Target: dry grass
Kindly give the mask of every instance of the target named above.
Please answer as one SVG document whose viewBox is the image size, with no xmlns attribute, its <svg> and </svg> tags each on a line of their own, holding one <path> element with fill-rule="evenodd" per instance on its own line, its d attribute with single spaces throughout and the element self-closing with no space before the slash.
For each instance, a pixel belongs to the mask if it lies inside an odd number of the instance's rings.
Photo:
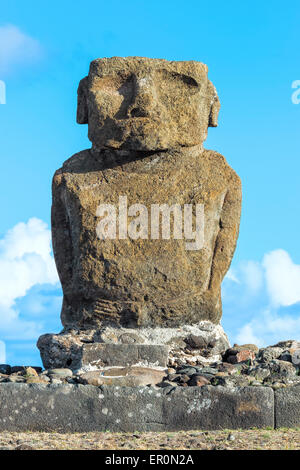
<svg viewBox="0 0 300 470">
<path fill-rule="evenodd" d="M 10 432 L 0 432 L 0 450 L 14 450 L 19 447 L 20 449 L 51 450 L 74 450 L 78 449 L 87 450 L 159 450 L 221 450 L 225 449 L 230 450 L 300 450 L 300 429 L 260 430 L 255 429 L 251 430 L 198 431 L 124 433 L 96 432 L 61 434 L 57 433 L 27 432 L 22 433 Z"/>
</svg>

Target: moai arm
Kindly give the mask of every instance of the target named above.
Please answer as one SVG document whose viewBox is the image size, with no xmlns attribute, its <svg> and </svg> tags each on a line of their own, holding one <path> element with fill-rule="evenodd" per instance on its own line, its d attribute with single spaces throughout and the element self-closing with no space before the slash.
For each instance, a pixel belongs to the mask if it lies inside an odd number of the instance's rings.
<svg viewBox="0 0 300 470">
<path fill-rule="evenodd" d="M 63 178 L 64 178 L 62 170 L 57 170 L 53 178 L 52 185 L 52 211 L 51 215 L 52 225 L 52 235 L 54 256 L 58 272 L 64 291 L 64 295 L 68 295 L 69 290 L 72 284 L 73 260 L 73 255 L 71 233 L 66 201 L 63 188 Z M 88 77 L 84 77 L 79 83 L 77 101 L 77 123 L 84 124 L 88 123 L 88 113 L 86 95 L 86 90 Z"/>
<path fill-rule="evenodd" d="M 69 221 L 66 206 L 64 199 L 63 184 L 63 174 L 61 170 L 58 170 L 53 177 L 52 188 L 52 206 L 51 215 L 52 235 L 53 249 L 56 265 L 61 283 L 64 291 L 64 295 L 68 294 L 69 289 L 72 283 L 73 260 L 72 251 L 72 245 Z"/>
<path fill-rule="evenodd" d="M 239 177 L 233 172 L 229 188 L 225 196 L 220 218 L 219 223 L 220 228 L 215 243 L 214 255 L 212 262 L 209 289 L 213 291 L 219 289 L 219 288 L 224 277 L 230 266 L 235 249 L 239 232 L 239 226 L 241 210 L 241 201 L 242 199 L 241 184 Z"/>
<path fill-rule="evenodd" d="M 239 227 L 241 211 L 241 203 L 242 197 L 241 182 L 239 177 L 234 171 L 230 169 L 230 174 L 227 186 L 227 191 L 225 195 L 219 222 L 219 231 L 216 238 L 213 257 L 212 261 L 209 288 L 211 292 L 218 292 L 223 279 L 230 266 L 235 249 L 239 232 Z M 220 109 L 220 102 L 214 85 L 208 80 L 207 92 L 209 107 L 209 112 L 208 127 L 217 127 L 218 123 L 218 117 Z M 224 158 L 219 155 L 218 158 Z"/>
</svg>

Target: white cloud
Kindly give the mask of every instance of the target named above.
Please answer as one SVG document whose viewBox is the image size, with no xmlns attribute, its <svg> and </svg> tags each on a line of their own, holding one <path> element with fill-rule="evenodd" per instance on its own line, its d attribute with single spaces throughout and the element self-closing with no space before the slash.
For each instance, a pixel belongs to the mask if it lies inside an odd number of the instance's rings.
<svg viewBox="0 0 300 470">
<path fill-rule="evenodd" d="M 262 341 L 259 337 L 255 336 L 252 325 L 250 324 L 245 324 L 240 330 L 237 336 L 236 340 L 238 344 L 255 344 L 258 346 L 262 346 L 263 342 Z"/>
<path fill-rule="evenodd" d="M 236 271 L 235 269 L 231 267 L 228 271 L 225 278 L 226 278 L 238 284 L 240 283 L 240 282 L 237 276 Z"/>
<path fill-rule="evenodd" d="M 246 261 L 248 262 L 244 262 L 241 266 L 241 271 L 242 271 L 245 282 L 248 287 L 249 291 L 252 293 L 257 293 L 262 288 L 263 284 L 263 271 L 262 267 L 259 262 L 251 261 Z"/>
<path fill-rule="evenodd" d="M 6 355 L 5 344 L 4 342 L 0 340 L 0 362 L 1 364 L 5 364 L 6 360 Z"/>
<path fill-rule="evenodd" d="M 223 323 L 231 339 L 239 344 L 246 343 L 254 343 L 260 346 L 270 345 L 282 340 L 293 339 L 300 340 L 300 265 L 295 264 L 286 250 L 278 249 L 264 255 L 261 263 L 250 261 L 240 263 L 237 267 L 231 268 L 223 284 Z"/>
<path fill-rule="evenodd" d="M 230 268 L 226 275 L 226 279 L 230 280 L 237 284 L 241 284 L 242 283 L 246 286 L 250 293 L 257 292 L 262 288 L 263 284 L 263 269 L 260 263 L 251 260 L 249 261 L 245 261 L 241 262 L 238 268 Z"/>
<path fill-rule="evenodd" d="M 268 292 L 271 302 L 276 306 L 290 306 L 300 301 L 300 265 L 294 264 L 288 253 L 283 250 L 276 250 L 265 255 L 262 263 L 265 271 Z"/>
<path fill-rule="evenodd" d="M 21 317 L 21 313 L 16 306 L 16 301 L 25 296 L 33 286 L 45 284 L 56 285 L 58 282 L 58 278 L 54 260 L 51 254 L 51 234 L 46 224 L 42 221 L 36 218 L 32 218 L 26 223 L 19 223 L 9 231 L 0 242 L 0 339 L 15 339 L 19 338 L 26 339 L 34 338 L 39 334 L 42 322 L 27 320 Z"/>
<path fill-rule="evenodd" d="M 239 344 L 248 343 L 253 343 L 261 347 L 262 346 L 271 345 L 283 340 L 287 340 L 292 339 L 300 341 L 300 314 L 294 317 L 289 314 L 280 313 L 269 310 L 267 310 L 258 315 L 257 315 L 248 323 L 241 328 L 237 336 L 237 341 Z"/>
<path fill-rule="evenodd" d="M 24 65 L 32 63 L 39 59 L 42 54 L 42 48 L 39 41 L 27 35 L 14 25 L 5 25 L 0 27 L 0 73 L 2 78 L 18 65 Z"/>
</svg>

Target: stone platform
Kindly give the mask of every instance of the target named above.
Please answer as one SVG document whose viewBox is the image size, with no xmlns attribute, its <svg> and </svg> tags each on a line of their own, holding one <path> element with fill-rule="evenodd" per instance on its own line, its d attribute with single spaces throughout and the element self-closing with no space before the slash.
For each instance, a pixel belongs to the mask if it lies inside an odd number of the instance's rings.
<svg viewBox="0 0 300 470">
<path fill-rule="evenodd" d="M 201 430 L 295 427 L 300 427 L 300 385 L 286 389 L 274 390 L 270 387 L 239 387 L 230 389 L 220 386 L 213 386 L 178 388 L 171 391 L 152 387 L 114 387 L 108 386 L 96 387 L 88 385 L 53 385 L 1 383 L 0 388 L 0 431 L 9 431 L 20 432 L 25 431 L 66 432 L 110 431 L 115 432 Z"/>
<path fill-rule="evenodd" d="M 197 430 L 262 428 L 294 425 L 300 425 L 300 388 L 290 389 L 283 395 L 281 390 L 275 392 L 269 387 L 248 387 L 228 389 L 218 386 L 176 388 L 171 391 L 152 387 L 126 387 L 78 385 L 50 385 L 11 383 L 1 383 L 0 388 L 0 431 L 41 431 L 72 432 L 109 431 L 115 432 Z"/>
<path fill-rule="evenodd" d="M 87 355 L 87 366 L 77 370 L 65 368 L 48 368 L 0 365 L 0 431 L 48 431 L 71 432 L 102 431 L 108 430 L 113 432 L 199 430 L 300 427 L 300 342 L 293 340 L 288 340 L 260 349 L 254 344 L 236 345 L 225 350 L 221 356 L 222 360 L 208 365 L 199 361 L 197 348 L 195 357 L 187 363 L 165 368 L 168 348 L 164 345 L 154 345 L 102 343 L 80 343 L 80 351 Z M 199 347 L 204 339 L 190 334 L 188 344 Z M 153 367 L 138 364 L 138 360 L 147 358 L 157 365 Z M 98 363 L 91 366 L 94 352 Z M 130 364 L 123 366 L 125 358 Z"/>
</svg>

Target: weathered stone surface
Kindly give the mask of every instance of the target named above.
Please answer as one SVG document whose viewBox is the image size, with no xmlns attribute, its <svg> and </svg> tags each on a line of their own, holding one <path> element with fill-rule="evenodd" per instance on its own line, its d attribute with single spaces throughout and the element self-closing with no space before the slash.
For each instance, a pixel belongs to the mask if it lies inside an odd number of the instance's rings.
<svg viewBox="0 0 300 470">
<path fill-rule="evenodd" d="M 89 123 L 89 137 L 93 144 L 100 148 L 106 147 L 119 149 L 140 150 L 147 150 L 168 149 L 183 146 L 194 146 L 203 142 L 206 138 L 208 126 L 216 126 L 220 105 L 215 88 L 207 77 L 207 65 L 194 61 L 171 61 L 138 57 L 114 57 L 95 60 L 91 62 L 89 73 L 80 83 L 78 91 L 78 103 L 77 122 L 81 124 Z"/>
<path fill-rule="evenodd" d="M 75 330 L 65 331 L 60 334 L 47 335 L 43 335 L 39 338 L 37 346 L 40 350 L 43 363 L 45 368 L 65 367 L 69 367 L 73 370 L 86 365 L 86 354 L 84 361 L 82 360 L 84 347 L 87 351 L 94 348 L 86 345 L 103 343 L 108 344 L 128 345 L 120 351 L 131 351 L 130 345 L 142 344 L 156 346 L 163 345 L 170 350 L 169 360 L 175 360 L 178 355 L 184 357 L 187 345 L 186 340 L 191 334 L 200 339 L 206 347 L 200 350 L 196 349 L 193 350 L 193 358 L 199 358 L 203 361 L 208 363 L 217 361 L 221 359 L 221 355 L 229 346 L 229 341 L 221 325 L 216 325 L 207 321 L 203 321 L 196 325 L 186 325 L 179 328 L 146 328 L 132 329 L 107 327 L 100 330 L 85 330 L 81 331 Z M 157 362 L 164 368 L 167 357 L 162 361 L 154 358 L 157 353 L 153 356 L 153 351 L 164 351 L 160 348 L 149 348 L 149 357 L 145 358 L 149 364 Z M 125 363 L 121 364 L 108 364 L 113 366 L 121 365 L 125 366 Z M 93 361 L 98 359 L 93 355 Z M 133 347 L 132 351 L 137 350 Z"/>
<path fill-rule="evenodd" d="M 18 375 L 10 375 L 7 380 L 8 382 L 15 383 L 24 383 L 26 380 L 24 376 Z"/>
<path fill-rule="evenodd" d="M 53 368 L 55 369 L 50 369 L 47 371 L 49 376 L 53 375 L 57 375 L 63 378 L 70 377 L 74 374 L 73 373 L 71 369 L 63 368 Z"/>
<path fill-rule="evenodd" d="M 298 366 L 286 361 L 278 360 L 275 359 L 269 363 L 268 366 L 272 374 L 276 373 L 285 376 L 292 376 L 296 375 L 299 369 Z"/>
<path fill-rule="evenodd" d="M 80 368 L 80 361 L 82 354 L 81 349 L 84 343 L 81 340 L 79 336 L 70 333 L 68 334 L 46 334 L 39 337 L 37 345 L 40 351 L 42 361 L 45 369 L 73 367 L 72 369 Z"/>
<path fill-rule="evenodd" d="M 271 360 L 279 358 L 282 353 L 283 353 L 284 349 L 279 347 L 273 346 L 275 347 L 269 347 L 260 349 L 259 351 L 259 355 L 258 355 L 261 360 L 265 362 L 271 361 Z"/>
<path fill-rule="evenodd" d="M 165 345 L 137 344 L 128 344 L 100 343 L 96 342 L 87 344 L 79 341 L 78 336 L 66 335 L 45 335 L 40 337 L 38 343 L 41 353 L 42 360 L 45 368 L 50 369 L 58 368 L 67 366 L 72 370 L 78 370 L 87 367 L 94 367 L 98 368 L 110 366 L 129 366 L 138 364 L 142 365 L 163 367 L 167 366 L 169 347 Z"/>
<path fill-rule="evenodd" d="M 30 376 L 26 378 L 26 383 L 29 384 L 47 384 L 49 380 L 48 378 L 44 378 L 40 376 Z"/>
<path fill-rule="evenodd" d="M 148 326 L 178 326 L 185 323 L 192 324 L 204 320 L 219 321 L 221 314 L 220 284 L 231 262 L 237 239 L 240 211 L 240 184 L 238 178 L 226 163 L 223 157 L 213 152 L 192 149 L 147 156 L 132 161 L 133 154 L 128 155 L 129 161 L 112 167 L 113 151 L 107 150 L 96 154 L 89 151 L 82 152 L 67 162 L 54 178 L 53 189 L 53 214 L 52 218 L 54 253 L 65 296 L 62 311 L 63 326 L 88 326 L 99 327 L 106 324 L 131 327 Z M 151 213 L 151 204 L 204 204 L 205 219 L 204 248 L 192 252 L 185 248 L 186 240 L 141 239 L 137 240 L 99 240 L 96 231 L 99 220 L 96 216 L 97 206 L 104 202 L 118 206 L 121 195 L 127 195 L 128 204 L 143 203 Z"/>
<path fill-rule="evenodd" d="M 208 347 L 209 345 L 214 346 L 213 342 L 210 342 L 200 336 L 198 336 L 191 334 L 186 340 L 188 345 L 193 349 L 203 349 Z"/>
<path fill-rule="evenodd" d="M 290 352 L 286 351 L 280 355 L 278 359 L 284 361 L 293 362 L 293 356 Z"/>
<path fill-rule="evenodd" d="M 155 385 L 161 382 L 166 373 L 164 370 L 160 370 L 148 368 L 136 367 L 129 367 L 125 368 L 116 368 L 105 370 L 89 371 L 80 375 L 80 383 L 99 386 L 101 385 L 126 386 L 133 387 L 151 385 Z"/>
<path fill-rule="evenodd" d="M 82 366 L 90 364 L 90 365 L 105 366 L 127 366 L 139 364 L 154 365 L 162 367 L 166 367 L 167 363 L 169 347 L 161 345 L 147 345 L 107 344 L 95 343 L 93 344 L 83 345 L 82 352 L 82 358 L 81 360 Z"/>
<path fill-rule="evenodd" d="M 154 326 L 173 327 L 209 320 L 217 324 L 221 317 L 221 304 L 220 287 L 233 255 L 238 235 L 241 204 L 241 186 L 239 178 L 219 153 L 202 149 L 202 144 L 206 137 L 207 127 L 216 125 L 219 104 L 215 89 L 207 78 L 207 66 L 194 61 L 180 62 L 140 58 L 114 58 L 92 61 L 89 76 L 80 83 L 78 98 L 78 122 L 88 123 L 93 148 L 74 155 L 56 173 L 53 180 L 52 226 L 54 254 L 64 294 L 61 318 L 64 326 L 91 327 L 99 328 L 108 325 L 130 327 Z M 120 196 L 126 196 L 128 206 L 138 203 L 145 205 L 149 216 L 152 204 L 204 205 L 204 247 L 196 250 L 186 249 L 186 239 L 150 239 L 150 226 L 147 234 L 138 234 L 138 239 L 122 238 L 99 240 L 96 231 L 100 219 L 96 212 L 100 203 L 108 203 L 118 208 Z M 126 215 L 128 225 L 133 218 Z"/>
<path fill-rule="evenodd" d="M 150 344 L 164 344 L 169 346 L 171 350 L 183 349 L 189 346 L 190 338 L 197 338 L 198 344 L 194 345 L 194 349 L 199 351 L 199 355 L 203 349 L 208 350 L 210 357 L 224 353 L 230 345 L 228 338 L 221 325 L 217 325 L 209 321 L 202 321 L 193 325 L 183 325 L 177 328 L 155 327 L 145 328 L 141 327 L 137 329 L 131 328 L 122 328 L 104 327 L 98 330 L 98 335 L 99 341 L 107 343 L 125 343 L 132 344 L 132 342 Z M 131 340 L 135 337 L 135 341 Z"/>
<path fill-rule="evenodd" d="M 253 382 L 253 378 L 245 375 L 233 375 L 229 376 L 214 376 L 211 380 L 211 384 L 216 386 L 220 386 L 228 388 L 242 387 L 246 387 L 251 384 L 252 386 Z M 260 382 L 258 385 L 262 385 Z"/>
<path fill-rule="evenodd" d="M 0 383 L 0 431 L 48 431 L 72 432 L 103 431 L 147 431 L 197 429 L 209 430 L 218 429 L 261 428 L 274 426 L 274 402 L 272 389 L 264 387 L 251 387 L 227 389 L 209 386 L 198 387 L 172 388 L 136 387 L 138 388 L 104 386 L 100 388 L 88 385 L 34 385 Z"/>
<path fill-rule="evenodd" d="M 27 367 L 25 373 L 26 376 L 31 376 L 36 377 L 38 376 L 38 372 L 33 368 L 31 367 Z"/>
<path fill-rule="evenodd" d="M 236 373 L 237 373 L 237 368 L 232 364 L 225 362 L 224 362 L 219 366 L 218 370 L 221 372 L 224 372 L 228 374 L 228 375 L 232 375 Z"/>
<path fill-rule="evenodd" d="M 275 391 L 275 427 L 278 428 L 300 428 L 300 384 L 293 387 L 281 388 Z"/>
<path fill-rule="evenodd" d="M 270 376 L 271 372 L 269 368 L 269 367 L 266 366 L 264 367 L 256 365 L 256 366 L 250 368 L 248 372 L 248 375 L 255 377 L 257 379 L 263 380 Z"/>
<path fill-rule="evenodd" d="M 177 383 L 175 382 L 173 382 L 169 380 L 163 380 L 163 381 L 157 384 L 157 387 L 163 388 L 167 388 L 168 390 L 169 391 L 174 388 L 177 387 Z"/>
<path fill-rule="evenodd" d="M 0 364 L 0 374 L 10 374 L 11 370 L 11 366 L 7 364 Z"/>
<path fill-rule="evenodd" d="M 190 379 L 189 384 L 191 386 L 193 386 L 202 387 L 202 386 L 210 384 L 210 379 L 209 381 L 206 377 L 198 375 L 195 375 Z"/>
<path fill-rule="evenodd" d="M 231 348 L 230 348 L 228 352 L 230 355 L 235 354 L 244 350 L 249 350 L 255 352 L 253 353 L 258 353 L 259 349 L 255 344 L 245 344 L 241 345 L 233 344 L 235 345 Z"/>
<path fill-rule="evenodd" d="M 12 367 L 11 368 L 11 372 L 9 373 L 16 373 L 20 372 L 21 373 L 25 373 L 26 369 L 26 367 L 24 366 L 14 366 Z"/>
<path fill-rule="evenodd" d="M 220 284 L 232 260 L 238 234 L 241 195 L 239 178 L 227 164 L 222 156 L 213 152 L 193 148 L 140 156 L 130 153 L 120 162 L 111 163 L 117 156 L 115 151 L 107 150 L 100 152 L 84 151 L 70 159 L 56 174 L 53 183 L 53 205 L 52 220 L 54 253 L 65 296 L 62 311 L 63 326 L 98 327 L 106 324 L 126 327 L 159 326 L 172 327 L 207 320 L 217 323 L 221 316 Z M 138 203 L 143 204 L 151 214 L 151 204 L 180 204 L 204 204 L 204 248 L 197 250 L 186 250 L 186 240 L 143 239 L 133 240 L 106 239 L 99 240 L 96 230 L 99 219 L 95 216 L 100 203 L 110 203 L 118 208 L 119 196 L 127 195 L 128 206 Z"/>
<path fill-rule="evenodd" d="M 231 355 L 227 357 L 227 361 L 230 363 L 235 364 L 246 361 L 253 361 L 255 358 L 255 354 L 254 352 L 250 350 L 245 349 L 238 352 L 234 355 Z"/>
<path fill-rule="evenodd" d="M 295 340 L 288 340 L 284 341 L 281 341 L 276 344 L 276 345 L 270 347 L 276 347 L 281 348 L 285 350 L 290 348 L 295 350 L 296 349 L 300 349 L 300 342 Z"/>
<path fill-rule="evenodd" d="M 234 346 L 227 349 L 223 355 L 223 360 L 228 362 L 230 363 L 233 361 L 228 361 L 229 357 L 235 356 L 239 354 L 240 354 L 240 358 L 249 354 L 253 360 L 255 358 L 259 351 L 258 347 L 257 346 L 253 344 L 249 344 L 239 345 L 235 344 Z M 240 360 L 236 360 L 235 362 L 241 362 Z M 243 352 L 246 351 L 246 353 Z"/>
</svg>

